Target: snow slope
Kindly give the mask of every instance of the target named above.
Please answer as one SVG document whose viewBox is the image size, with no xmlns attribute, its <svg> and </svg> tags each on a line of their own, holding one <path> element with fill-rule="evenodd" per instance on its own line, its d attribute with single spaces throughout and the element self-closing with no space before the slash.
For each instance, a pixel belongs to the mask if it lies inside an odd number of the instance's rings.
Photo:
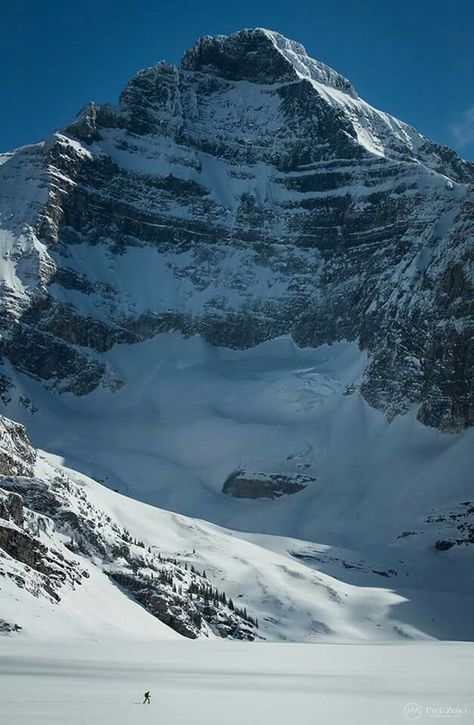
<svg viewBox="0 0 474 725">
<path fill-rule="evenodd" d="M 212 571 L 213 584 L 237 599 L 241 595 L 267 638 L 299 641 L 328 636 L 345 639 L 416 637 L 474 639 L 471 613 L 474 601 L 472 546 L 466 543 L 444 552 L 436 551 L 435 541 L 456 535 L 442 523 L 427 523 L 435 507 L 453 510 L 472 495 L 469 463 L 472 453 L 472 430 L 454 438 L 423 426 L 412 416 L 403 416 L 390 423 L 357 395 L 343 395 L 359 374 L 364 358 L 354 345 L 343 343 L 315 350 L 298 348 L 285 337 L 244 352 L 213 348 L 197 337 L 185 340 L 179 333 L 169 333 L 140 344 L 140 356 L 127 345 L 113 348 L 113 364 L 127 384 L 114 393 L 100 388 L 84 398 L 50 396 L 36 383 L 24 377 L 18 384 L 31 403 L 16 403 L 15 417 L 24 420 L 35 443 L 57 455 L 48 465 L 67 464 L 67 475 L 84 483 L 95 504 L 132 532 L 172 557 L 184 551 L 200 570 Z M 221 493 L 226 476 L 239 467 L 254 471 L 310 474 L 315 479 L 303 491 L 276 499 L 234 499 Z M 177 513 L 173 514 L 124 498 L 109 489 L 115 489 Z M 106 483 L 107 489 L 80 477 L 79 470 Z M 196 517 L 227 527 L 223 530 Z"/>
<path fill-rule="evenodd" d="M 71 395 L 51 396 L 36 382 L 11 370 L 24 397 L 11 401 L 7 413 L 25 424 L 36 446 L 62 456 L 66 464 L 141 500 L 191 516 L 197 516 L 234 529 L 291 536 L 371 552 L 394 541 L 401 530 L 416 529 L 433 507 L 471 499 L 473 430 L 454 437 L 423 426 L 415 419 L 416 410 L 389 423 L 383 414 L 369 407 L 358 393 L 345 395 L 358 381 L 366 360 L 355 344 L 340 343 L 315 349 L 299 349 L 289 338 L 280 338 L 241 352 L 212 347 L 197 336 L 186 340 L 178 333 L 167 333 L 133 346 L 117 345 L 110 352 L 110 369 L 126 383 L 116 392 L 101 388 L 81 398 Z M 235 500 L 221 494 L 225 479 L 237 468 L 266 472 L 304 473 L 316 478 L 316 482 L 297 494 L 273 501 Z"/>
<path fill-rule="evenodd" d="M 236 533 L 196 519 L 191 519 L 152 507 L 122 496 L 73 471 L 61 468 L 50 456 L 40 454 L 36 474 L 41 480 L 50 481 L 54 491 L 60 476 L 64 476 L 74 511 L 74 498 L 77 494 L 96 518 L 96 529 L 100 537 L 107 537 L 107 529 L 116 525 L 126 529 L 134 539 L 142 541 L 145 548 L 200 571 L 206 570 L 209 583 L 224 592 L 239 606 L 245 606 L 250 614 L 260 622 L 256 636 L 268 640 L 313 641 L 329 640 L 346 641 L 429 638 L 428 615 L 419 628 L 411 626 L 409 618 L 398 618 L 397 610 L 406 599 L 374 579 L 366 585 L 344 582 L 330 575 L 317 571 L 282 546 L 280 551 L 274 551 L 264 540 L 247 541 Z M 133 635 L 159 638 L 172 636 L 170 630 L 140 608 L 105 576 L 112 566 L 97 555 L 88 555 L 74 550 L 74 558 L 88 575 L 81 582 L 59 588 L 60 601 L 48 601 L 30 586 L 18 587 L 15 578 L 0 578 L 2 596 L 1 617 L 23 629 L 13 636 L 21 640 L 48 635 L 53 638 Z M 70 538 L 58 529 L 49 535 L 49 543 L 59 547 Z M 18 565 L 8 560 L 2 564 L 5 573 L 13 564 L 13 574 Z M 65 557 L 71 557 L 70 552 L 62 548 Z M 203 635 L 213 637 L 212 631 Z"/>
<path fill-rule="evenodd" d="M 67 641 L 60 644 L 44 640 L 2 643 L 0 654 L 0 699 L 2 703 L 2 721 L 7 725 L 52 725 L 66 722 L 70 725 L 122 725 L 163 722 L 181 725 L 282 725 L 296 721 L 300 725 L 312 725 L 316 722 L 344 725 L 399 725 L 414 718 L 424 722 L 448 718 L 460 723 L 471 723 L 474 713 L 471 673 L 474 662 L 474 645 L 459 643 L 434 643 L 390 645 L 277 645 L 171 642 L 147 643 L 133 638 L 109 642 L 103 637 L 99 642 Z M 144 690 L 151 690 L 152 705 L 142 706 Z"/>
</svg>

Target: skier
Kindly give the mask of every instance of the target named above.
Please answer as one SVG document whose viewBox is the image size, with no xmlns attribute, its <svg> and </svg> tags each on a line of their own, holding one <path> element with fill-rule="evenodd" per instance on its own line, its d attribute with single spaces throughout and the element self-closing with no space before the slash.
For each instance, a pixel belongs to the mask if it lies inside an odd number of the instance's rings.
<svg viewBox="0 0 474 725">
<path fill-rule="evenodd" d="M 146 704 L 151 704 L 150 693 L 150 691 L 148 691 L 144 693 L 144 699 L 143 704 L 148 703 Z"/>
</svg>

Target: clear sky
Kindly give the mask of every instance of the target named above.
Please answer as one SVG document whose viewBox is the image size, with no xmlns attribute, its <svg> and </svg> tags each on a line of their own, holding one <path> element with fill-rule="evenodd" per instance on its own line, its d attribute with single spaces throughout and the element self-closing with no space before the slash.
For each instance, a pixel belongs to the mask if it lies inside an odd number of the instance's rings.
<svg viewBox="0 0 474 725">
<path fill-rule="evenodd" d="M 262 0 L 67 0 L 0 0 L 0 150 L 5 150 L 43 138 L 56 128 L 70 121 L 89 100 L 115 102 L 126 82 L 137 70 L 162 59 L 178 63 L 183 51 L 203 34 L 231 33 L 244 27 L 266 26 L 304 44 L 309 54 L 331 65 L 349 78 L 361 96 L 376 106 L 401 118 L 426 135 L 455 148 L 466 158 L 474 159 L 474 0 Z"/>
</svg>

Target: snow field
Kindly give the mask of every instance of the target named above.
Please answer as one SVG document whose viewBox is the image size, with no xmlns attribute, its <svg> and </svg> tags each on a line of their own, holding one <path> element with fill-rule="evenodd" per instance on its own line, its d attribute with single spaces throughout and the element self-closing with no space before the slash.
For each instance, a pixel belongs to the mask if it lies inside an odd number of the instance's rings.
<svg viewBox="0 0 474 725">
<path fill-rule="evenodd" d="M 410 714 L 420 709 L 420 722 L 431 722 L 435 712 L 446 713 L 449 708 L 457 710 L 456 723 L 473 723 L 474 703 L 471 672 L 474 661 L 474 645 L 459 643 L 436 643 L 389 645 L 269 645 L 211 642 L 146 642 L 131 639 L 88 642 L 71 640 L 60 645 L 40 640 L 20 644 L 12 639 L 0 644 L 0 693 L 3 725 L 85 725 L 129 725 L 139 723 L 167 723 L 176 725 L 274 725 L 328 723 L 340 725 L 401 725 L 408 720 L 404 713 Z M 144 690 L 151 690 L 152 705 L 142 706 Z"/>
</svg>

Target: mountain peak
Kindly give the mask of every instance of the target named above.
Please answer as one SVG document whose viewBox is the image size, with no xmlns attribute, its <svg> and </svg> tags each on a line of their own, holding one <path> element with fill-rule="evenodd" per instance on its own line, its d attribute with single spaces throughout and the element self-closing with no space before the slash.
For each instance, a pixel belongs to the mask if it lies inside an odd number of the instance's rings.
<svg viewBox="0 0 474 725">
<path fill-rule="evenodd" d="M 307 78 L 342 91 L 356 97 L 355 91 L 349 81 L 336 71 L 319 61 L 312 59 L 301 44 L 289 39 L 277 32 L 263 28 L 243 29 L 229 36 L 222 35 L 201 37 L 192 48 L 184 54 L 181 65 L 184 70 L 201 71 L 214 74 L 230 80 L 244 80 L 260 83 L 290 82 L 298 79 Z"/>
</svg>

